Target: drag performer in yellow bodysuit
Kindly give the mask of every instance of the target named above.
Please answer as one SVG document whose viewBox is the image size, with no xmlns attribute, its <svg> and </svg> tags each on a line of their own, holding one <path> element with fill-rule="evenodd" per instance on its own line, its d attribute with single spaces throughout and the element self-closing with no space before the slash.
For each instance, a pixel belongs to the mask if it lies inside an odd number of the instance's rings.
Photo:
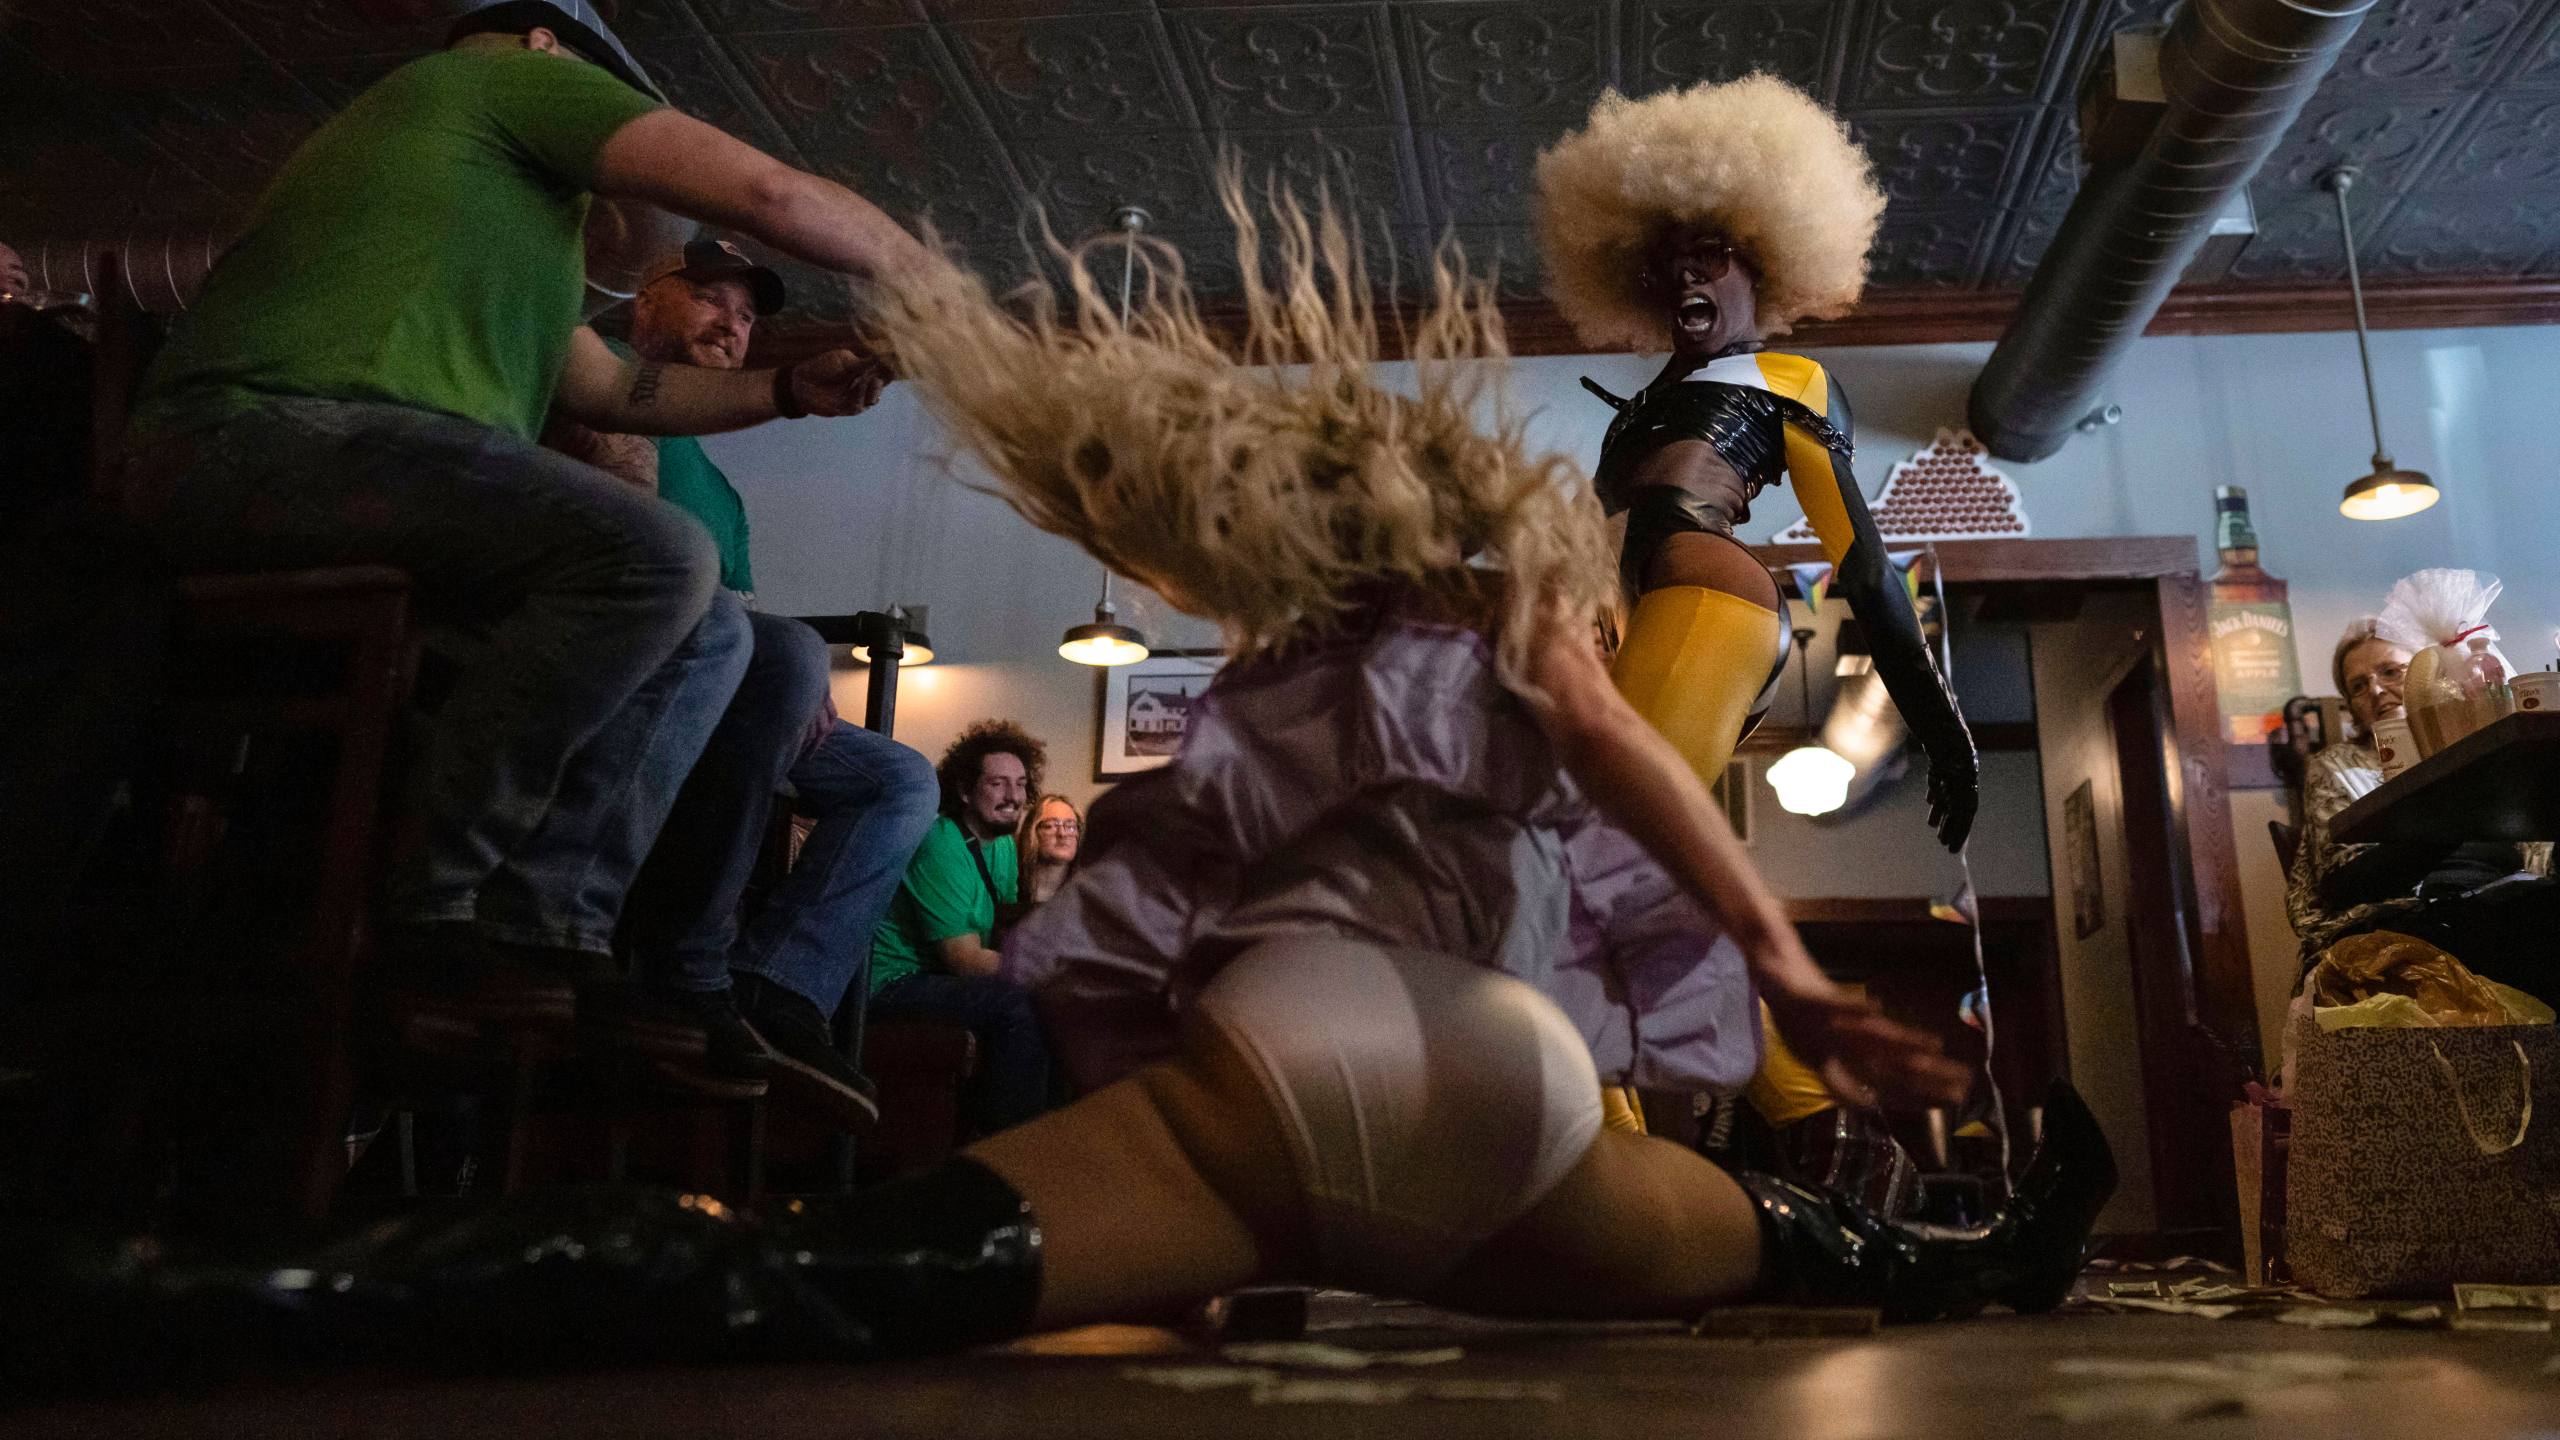
<svg viewBox="0 0 2560 1440">
<path fill-rule="evenodd" d="M 1789 629 L 1775 581 L 1733 534 L 1759 492 L 1786 476 L 1835 570 L 1834 586 L 1867 629 L 1877 673 L 1928 757 L 1932 825 L 1949 849 L 1960 849 L 1976 811 L 1978 770 L 1970 735 L 1931 657 L 1909 597 L 1891 570 L 1851 469 L 1852 425 L 1846 395 L 1816 361 L 1763 348 L 1800 318 L 1841 314 L 1858 298 L 1883 197 L 1841 123 L 1784 81 L 1757 76 L 1634 100 L 1605 95 L 1586 124 L 1539 159 L 1540 239 L 1552 293 L 1584 342 L 1602 349 L 1672 350 L 1662 373 L 1631 400 L 1583 383 L 1615 408 L 1595 479 L 1606 510 L 1626 517 L 1620 575 L 1633 611 L 1612 675 L 1622 692 L 1711 783 L 1764 712 L 1787 661 Z M 1769 1060 L 1750 1097 L 1771 1125 L 1783 1127 L 1835 1108 L 1833 1092 L 1770 1032 Z"/>
</svg>

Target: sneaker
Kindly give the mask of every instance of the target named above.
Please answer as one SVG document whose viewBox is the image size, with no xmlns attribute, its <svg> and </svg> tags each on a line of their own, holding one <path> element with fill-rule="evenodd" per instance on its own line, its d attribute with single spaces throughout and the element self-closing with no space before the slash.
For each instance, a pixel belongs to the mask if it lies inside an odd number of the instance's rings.
<svg viewBox="0 0 2560 1440">
<path fill-rule="evenodd" d="M 578 998 L 571 967 L 557 953 L 489 942 L 464 922 L 386 926 L 379 940 L 375 964 L 384 1003 L 397 1023 L 471 1027 L 482 1026 L 566 1027 L 575 1020 Z"/>
<path fill-rule="evenodd" d="M 582 994 L 582 1022 L 607 1045 L 662 1062 L 676 1062 L 715 1077 L 746 1082 L 765 1078 L 773 1053 L 741 1017 L 729 992 L 678 991 L 627 984 L 593 987 Z"/>
<path fill-rule="evenodd" d="M 829 1027 L 816 1005 L 792 990 L 756 975 L 733 971 L 733 992 L 738 1010 L 768 1047 L 774 1083 L 801 1105 L 846 1128 L 866 1128 L 878 1120 L 879 1108 L 871 1082 L 836 1049 Z"/>
</svg>

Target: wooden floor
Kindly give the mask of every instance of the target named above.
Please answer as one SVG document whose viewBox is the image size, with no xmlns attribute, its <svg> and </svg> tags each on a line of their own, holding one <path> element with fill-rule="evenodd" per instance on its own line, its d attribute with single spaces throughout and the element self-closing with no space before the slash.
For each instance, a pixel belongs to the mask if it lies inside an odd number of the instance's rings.
<svg viewBox="0 0 2560 1440">
<path fill-rule="evenodd" d="M 710 1436 L 1039 1440 L 1043 1437 L 1209 1440 L 1320 1436 L 1327 1440 L 1417 1440 L 1445 1436 L 1652 1440 L 1769 1435 L 1844 1440 L 1860 1437 L 2180 1436 L 2529 1440 L 2560 1433 L 2560 1377 L 2544 1374 L 2554 1336 L 2426 1330 L 2319 1331 L 2256 1320 L 2079 1311 L 2029 1319 L 2007 1316 L 1836 1339 L 1707 1339 L 1664 1328 L 1489 1328 L 1418 1309 L 1320 1300 L 1307 1339 L 1368 1354 L 1456 1348 L 1463 1354 L 1422 1365 L 1379 1363 L 1357 1370 L 1223 1360 L 1213 1349 L 1152 1331 L 1163 1354 L 1119 1336 L 1102 1356 L 981 1354 L 922 1363 L 646 1371 L 510 1381 L 343 1374 L 179 1398 L 0 1411 L 0 1434 L 19 1440 L 42 1436 Z"/>
</svg>

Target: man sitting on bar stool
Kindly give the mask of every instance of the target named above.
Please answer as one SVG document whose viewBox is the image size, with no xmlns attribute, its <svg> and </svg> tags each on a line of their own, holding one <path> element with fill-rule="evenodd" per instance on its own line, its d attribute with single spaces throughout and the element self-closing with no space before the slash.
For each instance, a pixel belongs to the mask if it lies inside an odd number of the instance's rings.
<svg viewBox="0 0 2560 1440">
<path fill-rule="evenodd" d="M 875 361 L 841 350 L 774 372 L 729 372 L 623 361 L 578 322 L 585 281 L 581 242 L 592 196 L 621 199 L 733 226 L 827 270 L 877 277 L 931 262 L 910 234 L 849 189 L 791 168 L 672 108 L 584 0 L 499 0 L 458 19 L 443 51 L 402 65 L 321 128 L 284 165 L 147 376 L 134 419 L 134 505 L 176 565 L 203 571 L 384 563 L 410 573 L 425 612 L 486 632 L 488 647 L 462 667 L 426 738 L 382 903 L 382 971 L 395 1003 L 487 1023 L 554 1025 L 575 1019 L 578 984 L 608 980 L 615 929 L 629 884 L 748 663 L 749 625 L 736 599 L 718 589 L 714 547 L 690 518 L 534 441 L 547 406 L 609 431 L 692 434 L 740 428 L 787 414 L 854 411 L 876 390 Z"/>
<path fill-rule="evenodd" d="M 829 653 L 813 629 L 795 619 L 749 611 L 753 648 L 747 672 L 685 785 L 632 892 L 623 930 L 641 984 L 602 1025 L 634 1048 L 670 1047 L 664 1059 L 700 1059 L 715 1076 L 771 1076 L 786 1091 L 839 1122 L 865 1123 L 878 1113 L 861 1074 L 834 1046 L 829 1024 L 936 811 L 940 792 L 930 761 L 905 745 L 839 719 L 831 702 Z M 744 365 L 755 322 L 787 303 L 781 278 L 724 241 L 703 238 L 655 262 L 633 303 L 629 349 L 649 363 L 734 370 Z M 726 476 L 691 437 L 668 437 L 638 448 L 556 417 L 545 441 L 570 448 L 700 520 L 719 549 L 723 587 L 750 600 L 754 585 L 746 510 Z M 815 823 L 793 867 L 742 937 L 735 923 L 777 789 L 786 783 Z"/>
<path fill-rule="evenodd" d="M 2375 724 L 2405 715 L 2402 688 L 2410 653 L 2377 636 L 2375 616 L 2351 621 L 2333 651 L 2333 680 L 2351 715 L 2350 738 L 2312 754 L 2305 769 L 2302 828 L 2287 887 L 2287 912 L 2301 943 L 2302 968 L 2307 974 L 2333 943 L 2382 929 L 2415 936 L 2453 955 L 2474 971 L 2549 1000 L 2560 996 L 2560 974 L 2545 954 L 2551 935 L 2560 931 L 2560 883 L 2549 878 L 2552 845 L 2491 841 L 2448 846 L 2404 843 L 2346 844 L 2335 840 L 2330 829 L 2339 813 L 2383 783 L 2379 757 L 2370 742 Z"/>
</svg>

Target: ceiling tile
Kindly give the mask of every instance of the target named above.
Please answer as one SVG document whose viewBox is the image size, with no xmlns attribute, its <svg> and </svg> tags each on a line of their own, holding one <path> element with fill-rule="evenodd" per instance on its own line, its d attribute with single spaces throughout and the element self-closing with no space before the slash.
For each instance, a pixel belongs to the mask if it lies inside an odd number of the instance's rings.
<svg viewBox="0 0 2560 1440">
<path fill-rule="evenodd" d="M 1986 206 L 2001 200 L 2036 112 L 2028 107 L 1973 114 L 1940 113 L 1857 116 L 1851 122 L 1852 133 L 1874 161 L 1878 181 L 1891 203 L 1927 205 L 1960 202 Z"/>
<path fill-rule="evenodd" d="M 1390 226 L 1428 223 L 1418 180 L 1410 176 L 1403 133 L 1390 128 L 1359 129 L 1237 132 L 1232 141 L 1248 194 L 1259 194 L 1267 177 L 1278 177 L 1303 201 L 1312 204 L 1320 189 L 1330 194 L 1343 212 L 1373 225 L 1382 214 Z"/>
<path fill-rule="evenodd" d="M 2425 193 L 2516 192 L 2535 194 L 2546 208 L 2552 206 L 2560 188 L 2560 96 L 2492 97 L 2480 103 L 2457 134 L 2434 159 L 2419 183 Z"/>
<path fill-rule="evenodd" d="M 2085 169 L 2080 156 L 2077 126 L 2071 105 L 2050 105 L 2039 147 L 2018 187 L 2016 202 L 1987 262 L 1987 280 L 1994 285 L 2022 285 L 2052 241 L 2079 190 Z"/>
<path fill-rule="evenodd" d="M 350 6 L 345 0 L 214 0 L 217 7 L 269 57 L 287 62 L 357 56 L 423 53 L 441 46 L 445 24 L 436 21 L 388 22 L 364 13 L 369 7 Z"/>
<path fill-rule="evenodd" d="M 1962 288 L 1974 283 L 1981 255 L 2000 216 L 1994 208 L 1980 205 L 1889 207 L 1870 255 L 1870 285 L 1893 288 Z"/>
<path fill-rule="evenodd" d="M 1171 12 L 1166 14 L 1208 124 L 1229 129 L 1398 123 L 1401 119 L 1393 100 L 1389 46 L 1379 11 L 1369 5 L 1299 8 L 1248 8 Z"/>
<path fill-rule="evenodd" d="M 2258 194 L 2257 233 L 2232 263 L 2229 274 L 2234 281 L 2279 282 L 2336 281 L 2345 276 L 2345 258 L 2334 201 L 2324 193 L 2292 196 Z M 2376 195 L 2366 204 L 2353 205 L 2353 217 L 2362 253 L 2369 253 L 2375 231 L 2396 203 L 2390 197 Z"/>
<path fill-rule="evenodd" d="M 819 173 L 842 182 L 911 227 L 927 221 L 948 235 L 973 235 L 1007 230 L 1019 223 L 1024 207 L 1001 151 L 972 135 L 925 145 L 907 140 L 837 149 L 813 158 L 812 167 Z"/>
<path fill-rule="evenodd" d="M 949 32 L 998 126 L 1011 134 L 1042 135 L 1062 128 L 1159 130 L 1190 127 L 1193 120 L 1169 57 L 1163 52 L 1154 18 L 1141 14 L 983 21 L 951 26 Z"/>
<path fill-rule="evenodd" d="M 884 145 L 922 147 L 929 127 L 944 133 L 966 124 L 966 105 L 940 60 L 935 39 L 923 26 L 791 34 L 742 34 L 726 40 L 726 46 L 753 90 L 815 165 L 846 152 Z"/>
<path fill-rule="evenodd" d="M 695 32 L 633 39 L 626 43 L 675 106 L 763 150 L 790 158 L 795 152 L 743 79 L 737 75 L 712 40 Z"/>
<path fill-rule="evenodd" d="M 1728 81 L 1760 69 L 1773 73 L 1820 97 L 1830 95 L 1835 34 L 1842 22 L 1843 5 L 1833 0 L 1630 0 L 1625 9 L 1624 77 L 1627 94 L 1641 95 L 1704 81 Z"/>
<path fill-rule="evenodd" d="M 691 0 L 693 10 L 708 28 L 725 34 L 865 27 L 911 23 L 924 18 L 916 0 Z"/>
<path fill-rule="evenodd" d="M 1540 4 L 1502 3 L 1412 4 L 1398 7 L 1399 37 L 1408 68 L 1408 98 L 1417 123 L 1490 124 L 1544 121 L 1559 127 L 1581 120 L 1611 77 L 1607 7 L 1587 0 L 1556 0 Z"/>
<path fill-rule="evenodd" d="M 609 17 L 616 33 L 628 43 L 645 38 L 662 38 L 697 33 L 700 28 L 699 22 L 684 0 L 619 0 L 619 4 L 609 9 Z"/>
<path fill-rule="evenodd" d="M 2512 73 L 2507 88 L 2541 90 L 2560 89 L 2560 3 L 2550 7 L 2551 16 L 2541 37 L 2529 46 Z"/>
<path fill-rule="evenodd" d="M 322 106 L 281 68 L 262 63 L 132 74 L 97 83 L 94 93 L 100 105 L 120 122 L 214 186 L 234 195 L 254 195 L 326 117 Z"/>
<path fill-rule="evenodd" d="M 1526 226 L 1491 226 L 1469 225 L 1457 227 L 1454 233 L 1463 250 L 1469 271 L 1478 275 L 1491 274 L 1495 280 L 1497 301 L 1506 304 L 1533 303 L 1545 299 L 1543 267 L 1533 231 Z"/>
<path fill-rule="evenodd" d="M 2041 94 L 2060 41 L 2070 36 L 2068 0 L 1869 0 L 1842 98 L 1846 106 L 1960 105 L 2025 100 Z"/>
<path fill-rule="evenodd" d="M 2529 16 L 2526 0 L 2385 0 L 2372 8 L 2332 69 L 2332 82 L 2420 83 L 2439 88 L 2467 88 L 2480 86 L 2511 53 L 2511 40 Z"/>
<path fill-rule="evenodd" d="M 2370 275 L 2413 278 L 2476 275 L 2509 275 L 2522 271 L 2527 261 L 2560 238 L 2560 215 L 2537 197 L 2514 193 L 2481 194 L 2456 198 L 2432 196 L 2398 205 L 2358 256 Z"/>
<path fill-rule="evenodd" d="M 254 46 L 207 0 L 49 0 L 19 7 L 0 6 L 0 24 L 11 7 L 20 10 L 19 20 L 7 31 L 21 39 L 44 63 L 64 75 L 81 78 L 172 64 L 246 64 L 259 58 Z"/>
<path fill-rule="evenodd" d="M 2336 92 L 2325 89 L 2315 95 L 2252 182 L 2257 195 L 2319 193 L 2319 178 L 2344 162 L 2362 167 L 2361 183 L 2382 191 L 2400 191 L 2467 110 L 2465 97 L 2451 95 L 2397 99 L 2369 84 Z"/>
<path fill-rule="evenodd" d="M 925 9 L 933 19 L 950 22 L 1014 18 L 1034 18 L 1064 15 L 1104 15 L 1116 13 L 1149 13 L 1153 8 L 1149 0 L 924 0 Z"/>
<path fill-rule="evenodd" d="M 1106 226 L 1113 211 L 1134 203 L 1149 210 L 1158 229 L 1185 230 L 1218 224 L 1208 165 L 1192 133 L 1064 133 L 1012 141 L 1011 148 L 1032 197 L 1046 209 L 1051 223 L 1063 237 L 1072 238 Z"/>
<path fill-rule="evenodd" d="M 1526 224 L 1531 218 L 1535 193 L 1534 164 L 1543 138 L 1516 131 L 1433 130 L 1419 136 L 1433 222 L 1439 224 Z"/>
</svg>

